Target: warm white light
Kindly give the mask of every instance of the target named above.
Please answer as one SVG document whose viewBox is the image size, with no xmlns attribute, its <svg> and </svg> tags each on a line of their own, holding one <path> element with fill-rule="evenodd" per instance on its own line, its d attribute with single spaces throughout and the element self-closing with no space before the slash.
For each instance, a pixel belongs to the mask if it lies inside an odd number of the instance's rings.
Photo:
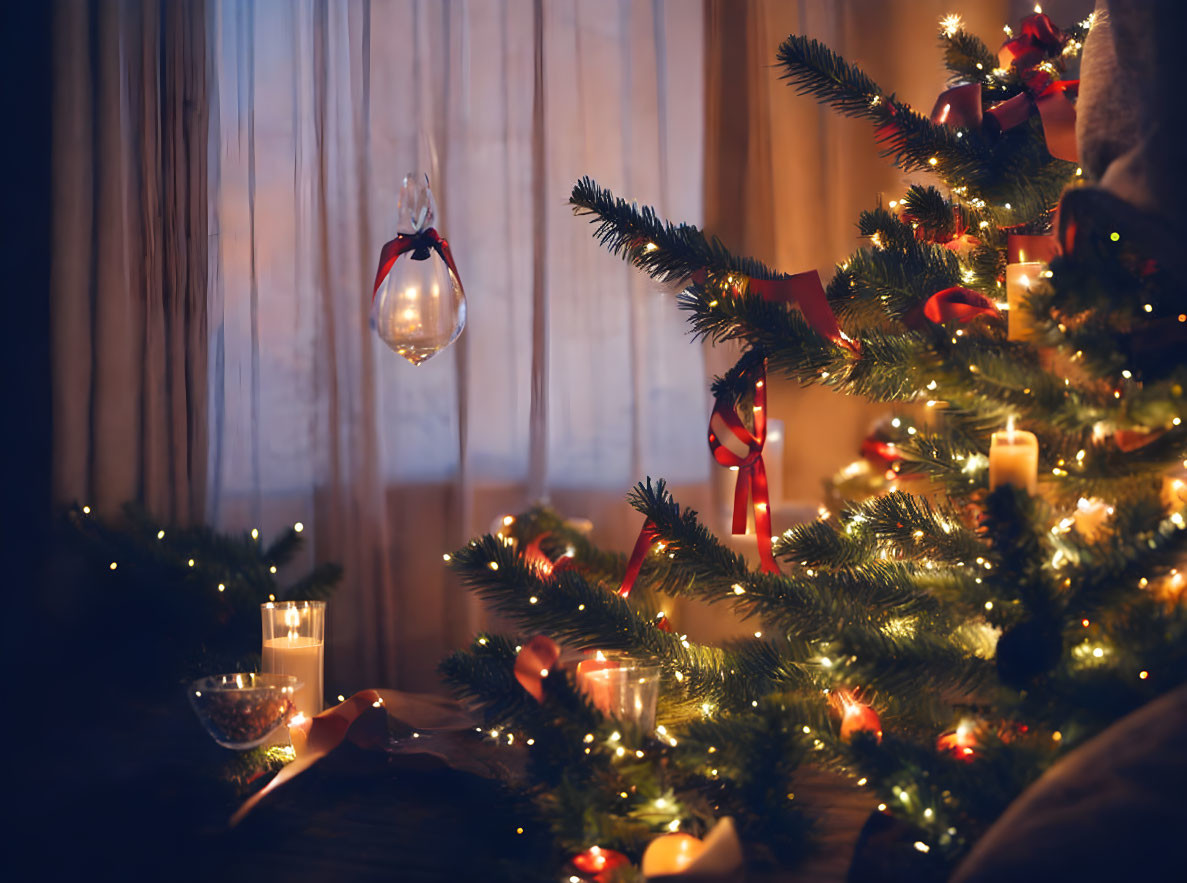
<svg viewBox="0 0 1187 883">
<path fill-rule="evenodd" d="M 293 526 L 294 531 L 299 533 L 303 531 L 304 527 L 303 523 L 298 521 Z"/>
</svg>

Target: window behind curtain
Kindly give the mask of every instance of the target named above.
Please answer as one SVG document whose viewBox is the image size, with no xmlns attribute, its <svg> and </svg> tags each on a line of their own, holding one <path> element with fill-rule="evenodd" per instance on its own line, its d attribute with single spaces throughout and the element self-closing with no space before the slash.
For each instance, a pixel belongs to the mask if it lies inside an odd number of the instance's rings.
<svg viewBox="0 0 1187 883">
<path fill-rule="evenodd" d="M 322 2 L 279 0 L 221 0 L 213 5 L 210 26 L 215 94 L 211 130 L 211 517 L 221 526 L 274 528 L 299 519 L 309 526 L 316 556 L 343 561 L 348 574 L 337 608 L 346 674 L 389 682 L 414 683 L 477 618 L 447 586 L 439 557 L 497 514 L 486 488 L 501 488 L 500 507 L 530 503 L 528 489 L 621 496 L 647 473 L 688 484 L 709 476 L 703 435 L 707 403 L 703 362 L 671 297 L 600 248 L 566 204 L 571 185 L 583 173 L 678 220 L 699 222 L 702 202 L 703 67 L 701 3 L 657 0 L 519 0 Z M 367 327 L 368 304 L 379 248 L 393 236 L 397 194 L 404 173 L 419 168 L 432 173 L 441 229 L 451 243 L 469 299 L 468 329 L 452 347 L 416 369 L 386 348 Z M 533 372 L 540 387 L 534 448 L 531 420 Z M 547 321 L 533 335 L 533 316 L 543 307 Z"/>
</svg>

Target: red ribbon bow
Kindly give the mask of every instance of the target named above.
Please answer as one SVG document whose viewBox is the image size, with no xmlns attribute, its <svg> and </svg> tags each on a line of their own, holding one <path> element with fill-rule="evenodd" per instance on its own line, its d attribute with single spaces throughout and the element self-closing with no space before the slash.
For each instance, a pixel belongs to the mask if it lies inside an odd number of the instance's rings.
<svg viewBox="0 0 1187 883">
<path fill-rule="evenodd" d="M 976 128 L 987 122 L 1002 132 L 1022 124 L 1036 110 L 1041 116 L 1048 152 L 1054 157 L 1074 162 L 1079 158 L 1075 137 L 1075 108 L 1070 99 L 1078 90 L 1079 80 L 1060 80 L 1037 66 L 1046 58 L 1059 56 L 1068 38 L 1044 14 L 1036 12 L 1022 21 L 1020 36 L 1006 40 L 998 54 L 1002 68 L 1014 67 L 1018 72 L 1026 91 L 986 109 L 982 107 L 981 83 L 968 83 L 950 88 L 939 96 L 931 114 L 931 122 L 942 125 Z"/>
<path fill-rule="evenodd" d="M 989 108 L 984 112 L 1003 132 L 1023 123 L 1034 111 L 1038 112 L 1042 120 L 1046 145 L 1049 153 L 1054 157 L 1071 162 L 1078 162 L 1078 149 L 1075 136 L 1075 108 L 1067 94 L 1076 95 L 1080 80 L 1057 80 L 1044 73 L 1037 75 L 1024 77 L 1026 91 Z"/>
<path fill-rule="evenodd" d="M 765 467 L 762 456 L 766 435 L 766 369 L 764 361 L 755 385 L 753 412 L 754 431 L 748 430 L 738 415 L 729 393 L 724 393 L 717 399 L 710 420 L 708 438 L 710 448 L 716 461 L 724 466 L 737 469 L 732 526 L 732 533 L 738 535 L 746 533 L 747 503 L 753 498 L 754 518 L 759 553 L 763 572 L 779 573 L 771 549 L 772 533 L 771 529 L 769 492 Z M 721 440 L 724 432 L 745 447 L 745 453 L 736 453 Z"/>
<path fill-rule="evenodd" d="M 964 287 L 956 286 L 935 293 L 922 304 L 916 307 L 904 316 L 904 324 L 914 330 L 923 327 L 923 318 L 938 324 L 956 320 L 965 324 L 980 315 L 1000 316 L 1000 313 L 995 303 L 980 293 Z"/>
<path fill-rule="evenodd" d="M 858 345 L 843 333 L 829 304 L 817 270 L 811 270 L 775 279 L 763 279 L 749 278 L 748 290 L 773 303 L 785 303 L 798 305 L 806 321 L 814 331 L 838 345 L 856 351 Z M 703 285 L 708 279 L 707 272 L 703 268 L 692 275 L 692 280 Z M 735 283 L 732 288 L 735 294 L 741 293 L 740 287 Z"/>
<path fill-rule="evenodd" d="M 412 234 L 400 233 L 393 239 L 383 245 L 373 289 L 373 301 L 381 285 L 391 270 L 399 256 L 411 250 L 413 260 L 424 260 L 428 258 L 430 249 L 436 250 L 444 261 L 460 288 L 462 288 L 460 277 L 447 240 L 441 237 L 434 228 L 430 227 L 422 231 Z"/>
<path fill-rule="evenodd" d="M 1045 13 L 1035 13 L 1025 17 L 1021 22 L 1019 35 L 1006 40 L 999 50 L 999 62 L 1004 69 L 1014 66 L 1021 70 L 1033 67 L 1047 57 L 1056 57 L 1061 53 L 1068 38 L 1051 20 Z"/>
</svg>

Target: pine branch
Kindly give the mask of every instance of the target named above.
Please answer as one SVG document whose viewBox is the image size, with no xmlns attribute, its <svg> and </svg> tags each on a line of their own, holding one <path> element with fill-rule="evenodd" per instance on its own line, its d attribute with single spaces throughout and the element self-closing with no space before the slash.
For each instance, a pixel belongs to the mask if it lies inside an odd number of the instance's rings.
<svg viewBox="0 0 1187 883">
<path fill-rule="evenodd" d="M 998 67 L 997 55 L 989 50 L 982 40 L 961 28 L 950 31 L 941 28 L 940 36 L 945 58 L 945 64 L 953 75 L 953 79 L 974 82 L 982 82 L 989 86 L 994 80 L 987 75 Z"/>
<path fill-rule="evenodd" d="M 763 280 L 785 278 L 785 274 L 777 273 L 753 258 L 733 256 L 716 237 L 708 237 L 695 226 L 684 224 L 678 226 L 660 219 L 652 208 L 628 203 L 585 176 L 575 184 L 569 200 L 576 215 L 591 215 L 590 223 L 595 225 L 595 236 L 612 254 L 619 255 L 657 280 L 668 283 L 681 283 L 701 269 L 715 277 L 737 273 Z"/>
</svg>

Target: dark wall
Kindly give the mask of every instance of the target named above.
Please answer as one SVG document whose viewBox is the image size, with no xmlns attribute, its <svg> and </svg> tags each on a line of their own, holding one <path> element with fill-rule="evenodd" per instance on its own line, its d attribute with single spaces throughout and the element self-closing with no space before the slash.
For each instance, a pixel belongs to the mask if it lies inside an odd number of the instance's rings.
<svg viewBox="0 0 1187 883">
<path fill-rule="evenodd" d="M 3 123 L 4 139 L 0 205 L 4 216 L 3 255 L 0 289 L 4 311 L 2 354 L 4 402 L 0 417 L 4 469 L 0 497 L 7 596 L 11 597 L 37 591 L 49 530 L 51 511 L 51 410 L 49 296 L 50 239 L 51 67 L 52 3 L 47 0 L 14 0 L 0 5 L 4 101 Z M 11 617 L 5 617 L 5 641 L 21 630 Z"/>
</svg>

